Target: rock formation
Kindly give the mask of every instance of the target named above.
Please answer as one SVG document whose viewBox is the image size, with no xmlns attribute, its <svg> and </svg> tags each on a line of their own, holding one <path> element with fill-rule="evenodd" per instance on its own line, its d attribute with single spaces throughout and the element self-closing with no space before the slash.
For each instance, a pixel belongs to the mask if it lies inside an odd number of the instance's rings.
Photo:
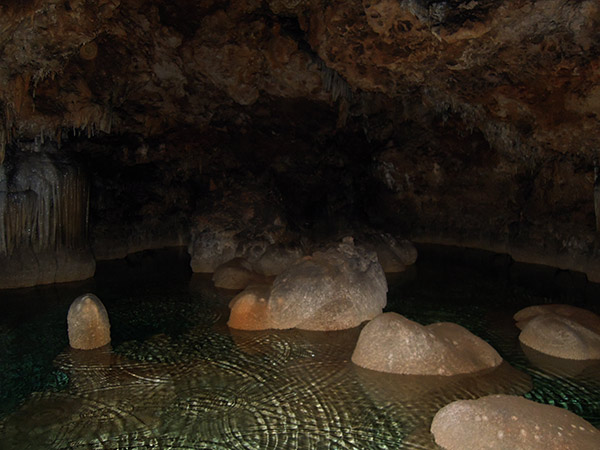
<svg viewBox="0 0 600 450">
<path fill-rule="evenodd" d="M 427 326 L 423 326 L 396 313 L 391 312 L 379 315 L 368 323 L 361 332 L 352 357 L 352 362 L 362 367 L 377 371 L 409 375 L 438 375 L 447 376 L 471 373 L 498 366 L 502 361 L 500 355 L 487 343 L 459 325 L 451 323 L 435 323 Z"/>
<path fill-rule="evenodd" d="M 570 305 L 562 304 L 547 304 L 543 305 L 536 305 L 525 308 L 516 313 L 513 317 L 516 322 L 516 326 L 522 331 L 532 319 L 538 316 L 546 314 L 555 314 L 569 319 L 595 332 L 600 334 L 600 316 L 588 310 Z"/>
<path fill-rule="evenodd" d="M 501 395 L 493 395 L 474 400 L 462 400 L 451 403 L 440 410 L 434 417 L 431 428 L 436 443 L 446 450 L 495 449 L 561 450 L 567 449 L 590 450 L 600 448 L 600 431 L 583 419 L 571 412 L 555 406 L 539 404 L 521 397 Z"/>
<path fill-rule="evenodd" d="M 535 317 L 526 324 L 519 335 L 520 342 L 525 345 L 538 351 L 558 358 L 580 360 L 600 359 L 600 335 L 577 322 L 561 315 L 555 314 L 543 314 Z"/>
<path fill-rule="evenodd" d="M 382 269 L 377 260 L 376 255 L 354 245 L 351 238 L 329 250 L 316 252 L 310 257 L 306 257 L 294 264 L 275 278 L 268 298 L 261 292 L 259 296 L 255 291 L 243 292 L 231 302 L 230 326 L 243 329 L 284 329 L 297 328 L 305 330 L 339 330 L 355 327 L 381 313 L 387 302 L 387 283 Z"/>
<path fill-rule="evenodd" d="M 240 290 L 244 289 L 250 284 L 255 283 L 266 282 L 265 277 L 253 271 L 252 265 L 242 258 L 235 258 L 216 268 L 212 279 L 216 287 L 234 290 Z"/>
<path fill-rule="evenodd" d="M 110 332 L 110 325 L 108 315 L 106 309 L 98 297 L 93 294 L 84 294 L 74 300 L 69 309 L 67 317 L 69 344 L 73 349 L 88 350 L 99 348 L 111 342 Z"/>
<path fill-rule="evenodd" d="M 358 222 L 414 240 L 471 246 L 510 254 L 514 259 L 582 271 L 592 280 L 600 280 L 600 247 L 597 242 L 600 129 L 600 8 L 595 0 L 493 1 L 371 0 L 363 2 L 302 0 L 163 1 L 105 0 L 94 2 L 54 0 L 5 0 L 0 7 L 0 166 L 9 184 L 29 149 L 49 155 L 48 144 L 62 157 L 77 159 L 86 170 L 90 184 L 89 233 L 84 248 L 93 248 L 96 259 L 122 257 L 129 252 L 171 245 L 189 245 L 192 269 L 209 272 L 233 257 L 259 258 L 266 246 L 279 243 L 281 228 L 302 234 L 334 236 L 349 223 Z M 90 259 L 82 254 L 79 269 L 68 269 L 66 276 L 46 276 L 55 269 L 29 271 L 35 258 L 26 250 L 8 256 L 7 265 L 23 268 L 12 278 L 20 283 L 0 282 L 0 288 L 90 276 Z M 267 193 L 261 207 L 250 212 L 243 194 Z M 2 207 L 6 224 L 20 218 L 15 202 L 11 208 Z M 63 258 L 63 250 L 49 249 L 47 269 L 54 257 Z M 18 187 L 0 183 L 1 192 L 18 193 Z M 239 242 L 254 242 L 253 248 L 238 248 Z"/>
</svg>

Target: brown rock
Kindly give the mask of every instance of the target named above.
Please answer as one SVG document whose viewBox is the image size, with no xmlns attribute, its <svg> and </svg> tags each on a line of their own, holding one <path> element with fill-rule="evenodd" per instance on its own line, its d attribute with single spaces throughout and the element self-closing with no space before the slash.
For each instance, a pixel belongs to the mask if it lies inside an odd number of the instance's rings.
<svg viewBox="0 0 600 450">
<path fill-rule="evenodd" d="M 70 306 L 67 317 L 69 342 L 70 346 L 75 349 L 88 350 L 101 347 L 110 343 L 110 325 L 107 312 L 104 306 L 98 297 L 93 294 L 88 293 L 76 298 Z"/>
<path fill-rule="evenodd" d="M 264 281 L 264 277 L 254 272 L 250 263 L 246 260 L 242 258 L 235 258 L 217 267 L 212 278 L 215 286 L 216 287 L 228 289 L 237 290 L 246 288 L 249 284 Z"/>
<path fill-rule="evenodd" d="M 441 375 L 446 376 L 476 372 L 498 366 L 503 361 L 499 354 L 487 343 L 459 325 L 451 323 L 439 323 L 423 326 L 396 313 L 391 312 L 379 315 L 365 326 L 361 333 L 352 357 L 352 362 L 362 367 L 377 371 L 411 375 Z"/>
<path fill-rule="evenodd" d="M 517 323 L 515 324 L 520 330 L 524 329 L 527 324 L 532 319 L 537 316 L 550 313 L 565 317 L 595 332 L 600 334 L 600 317 L 596 314 L 588 310 L 565 304 L 549 304 L 545 305 L 536 305 L 525 308 L 516 313 L 513 317 Z"/>
<path fill-rule="evenodd" d="M 519 336 L 520 343 L 538 351 L 559 358 L 578 360 L 600 359 L 600 335 L 577 322 L 566 317 L 555 314 L 543 314 L 535 317 L 526 324 Z"/>
<path fill-rule="evenodd" d="M 230 328 L 241 330 L 263 330 L 273 328 L 268 307 L 268 301 L 271 289 L 271 286 L 266 285 L 249 287 L 232 299 L 229 305 L 231 310 L 230 318 L 227 324 Z"/>
<path fill-rule="evenodd" d="M 497 449 L 515 450 L 519 449 L 526 450 L 564 450 L 568 449 L 591 450 L 600 448 L 600 432 L 588 422 L 569 411 L 553 406 L 540 404 L 520 397 L 503 395 L 493 395 L 474 400 L 462 400 L 451 403 L 440 410 L 435 416 L 431 425 L 431 430 L 438 445 L 447 450 Z"/>
<path fill-rule="evenodd" d="M 265 329 L 270 328 L 281 329 L 298 328 L 306 330 L 339 330 L 355 327 L 381 313 L 382 309 L 386 305 L 387 281 L 375 255 L 353 245 L 352 241 L 346 241 L 335 248 L 314 254 L 299 261 L 276 277 L 269 297 L 265 302 L 252 291 L 248 297 L 243 293 L 241 298 L 231 303 L 232 324 L 245 323 L 240 317 L 249 317 L 252 329 Z"/>
</svg>

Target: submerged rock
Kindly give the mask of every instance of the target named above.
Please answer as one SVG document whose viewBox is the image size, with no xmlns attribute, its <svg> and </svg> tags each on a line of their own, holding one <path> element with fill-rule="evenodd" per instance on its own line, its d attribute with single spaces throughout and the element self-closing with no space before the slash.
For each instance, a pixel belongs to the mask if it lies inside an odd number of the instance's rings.
<svg viewBox="0 0 600 450">
<path fill-rule="evenodd" d="M 101 347 L 110 343 L 110 325 L 108 315 L 106 309 L 98 297 L 93 294 L 88 293 L 76 298 L 70 306 L 67 317 L 69 342 L 70 346 L 75 349 L 88 350 Z"/>
<path fill-rule="evenodd" d="M 493 395 L 474 400 L 462 400 L 451 403 L 440 410 L 435 416 L 431 425 L 431 430 L 438 445 L 448 450 L 494 449 L 561 450 L 565 449 L 592 450 L 600 448 L 600 432 L 588 422 L 569 411 L 553 406 L 540 404 L 521 397 L 502 395 Z"/>
<path fill-rule="evenodd" d="M 548 304 L 546 305 L 536 305 L 525 308 L 516 313 L 513 317 L 516 322 L 516 326 L 521 330 L 534 318 L 540 315 L 547 314 L 555 314 L 569 319 L 595 332 L 600 334 L 600 316 L 588 310 L 570 305 L 564 304 Z"/>
<path fill-rule="evenodd" d="M 359 366 L 376 371 L 410 375 L 440 375 L 447 376 L 470 373 L 495 367 L 502 363 L 502 358 L 490 345 L 464 328 L 454 323 L 435 323 L 427 326 L 423 326 L 396 313 L 391 312 L 379 315 L 365 326 L 361 333 L 351 360 Z"/>
<path fill-rule="evenodd" d="M 308 330 L 339 330 L 355 327 L 381 313 L 387 301 L 387 283 L 382 269 L 374 253 L 370 253 L 359 247 L 355 247 L 351 239 L 347 239 L 335 248 L 315 253 L 297 262 L 276 277 L 269 298 L 264 302 L 247 298 L 232 302 L 232 317 L 240 317 L 245 314 L 263 321 L 263 327 L 253 319 L 251 329 L 281 329 L 298 328 Z M 233 326 L 244 321 L 236 319 L 229 324 Z"/>
<path fill-rule="evenodd" d="M 520 334 L 519 339 L 522 344 L 545 354 L 560 358 L 576 360 L 600 359 L 600 335 L 580 323 L 563 316 L 555 314 L 543 314 L 535 317 L 526 324 Z"/>
</svg>

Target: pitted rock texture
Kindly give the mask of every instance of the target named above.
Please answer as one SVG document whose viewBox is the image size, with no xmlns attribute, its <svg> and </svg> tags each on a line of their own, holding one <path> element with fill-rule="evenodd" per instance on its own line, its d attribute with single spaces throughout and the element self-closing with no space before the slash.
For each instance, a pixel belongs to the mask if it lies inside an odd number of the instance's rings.
<svg viewBox="0 0 600 450">
<path fill-rule="evenodd" d="M 89 350 L 101 347 L 106 345 L 111 342 L 110 331 L 110 323 L 106 309 L 98 297 L 93 294 L 88 293 L 76 298 L 70 306 L 67 317 L 69 343 L 72 348 L 83 350 Z"/>
<path fill-rule="evenodd" d="M 516 322 L 516 326 L 520 329 L 524 329 L 529 322 L 535 317 L 546 314 L 555 314 L 569 319 L 599 334 L 600 334 L 600 316 L 588 310 L 570 305 L 564 304 L 548 304 L 544 305 L 536 305 L 525 308 L 516 313 L 513 317 Z"/>
<path fill-rule="evenodd" d="M 549 313 L 537 315 L 524 326 L 519 336 L 521 343 L 542 353 L 559 358 L 578 360 L 585 360 L 600 359 L 600 334 L 583 325 L 579 322 L 558 314 Z"/>
<path fill-rule="evenodd" d="M 258 295 L 253 291 L 249 293 L 243 292 L 232 302 L 230 324 L 233 328 L 246 327 L 240 329 L 287 329 L 294 328 L 323 331 L 353 328 L 381 313 L 387 302 L 387 282 L 382 269 L 375 255 L 353 245 L 352 240 L 346 240 L 335 248 L 315 253 L 310 257 L 303 258 L 276 277 L 268 298 Z M 247 322 L 240 318 L 244 316 L 252 317 Z"/>
<path fill-rule="evenodd" d="M 177 228 L 192 225 L 191 253 L 194 270 L 209 271 L 234 256 L 244 256 L 244 248 L 222 257 L 234 245 L 224 229 L 201 229 L 198 219 L 212 214 L 203 199 L 211 193 L 224 191 L 223 182 L 249 175 L 268 190 L 274 185 L 283 193 L 286 217 L 300 229 L 331 229 L 342 215 L 357 217 L 415 240 L 471 246 L 509 253 L 514 259 L 583 271 L 593 280 L 600 280 L 600 246 L 595 234 L 600 227 L 600 188 L 596 180 L 600 142 L 600 7 L 596 0 L 571 1 L 463 0 L 448 1 L 404 0 L 289 0 L 175 1 L 105 0 L 96 2 L 52 0 L 5 0 L 0 7 L 0 163 L 13 164 L 24 144 L 49 142 L 66 153 L 76 153 L 86 160 L 97 181 L 92 191 L 91 232 L 101 248 L 109 248 L 111 235 L 119 244 L 120 251 L 103 254 L 103 258 L 175 241 L 185 246 L 188 233 Z M 207 260 L 197 259 L 195 247 L 214 252 Z M 269 232 L 257 238 L 266 245 L 274 242 Z M 147 233 L 149 238 L 133 243 L 135 237 Z"/>
<path fill-rule="evenodd" d="M 539 404 L 521 397 L 502 395 L 493 395 L 474 400 L 461 400 L 451 403 L 440 410 L 435 416 L 431 425 L 431 430 L 438 445 L 447 450 L 496 449 L 517 450 L 561 450 L 565 449 L 592 450 L 600 447 L 600 431 L 583 419 L 571 412 L 555 406 Z"/>
<path fill-rule="evenodd" d="M 410 375 L 436 375 L 449 376 L 476 372 L 498 366 L 502 363 L 502 358 L 490 345 L 464 328 L 454 323 L 435 323 L 427 326 L 423 326 L 396 313 L 390 312 L 379 315 L 372 320 L 363 328 L 352 356 L 352 362 L 362 367 L 376 371 Z"/>
</svg>

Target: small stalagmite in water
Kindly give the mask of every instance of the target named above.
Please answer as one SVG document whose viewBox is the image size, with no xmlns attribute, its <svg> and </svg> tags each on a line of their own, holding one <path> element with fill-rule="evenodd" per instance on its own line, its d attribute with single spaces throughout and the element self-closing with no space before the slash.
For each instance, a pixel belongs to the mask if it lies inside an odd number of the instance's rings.
<svg viewBox="0 0 600 450">
<path fill-rule="evenodd" d="M 75 349 L 89 350 L 101 347 L 110 343 L 110 325 L 108 315 L 106 309 L 98 297 L 93 294 L 88 293 L 76 298 L 70 306 L 67 317 L 69 342 L 70 346 Z"/>
</svg>

